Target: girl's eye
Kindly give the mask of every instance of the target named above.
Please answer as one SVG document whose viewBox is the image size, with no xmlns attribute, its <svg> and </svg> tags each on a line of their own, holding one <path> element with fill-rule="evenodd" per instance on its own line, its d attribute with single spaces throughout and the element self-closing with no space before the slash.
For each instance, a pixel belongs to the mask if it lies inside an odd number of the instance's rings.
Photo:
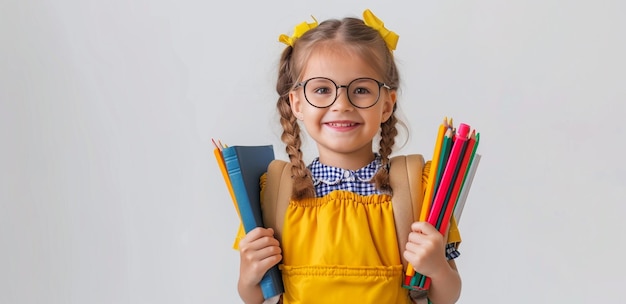
<svg viewBox="0 0 626 304">
<path fill-rule="evenodd" d="M 370 90 L 367 88 L 363 87 L 359 87 L 354 90 L 354 94 L 358 94 L 356 95 L 363 94 L 370 94 Z"/>
<path fill-rule="evenodd" d="M 327 87 L 320 87 L 313 90 L 313 93 L 318 94 L 329 94 L 331 93 L 331 89 Z"/>
</svg>

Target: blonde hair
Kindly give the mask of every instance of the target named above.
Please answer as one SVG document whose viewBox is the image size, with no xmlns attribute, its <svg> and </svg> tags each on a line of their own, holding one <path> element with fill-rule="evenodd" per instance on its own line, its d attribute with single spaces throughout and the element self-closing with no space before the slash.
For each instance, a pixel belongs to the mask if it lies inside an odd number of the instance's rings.
<svg viewBox="0 0 626 304">
<path fill-rule="evenodd" d="M 286 151 L 292 165 L 292 172 L 293 184 L 292 199 L 315 197 L 315 191 L 312 181 L 311 174 L 303 161 L 301 148 L 302 142 L 299 125 L 290 108 L 289 93 L 298 81 L 307 62 L 313 52 L 329 46 L 339 44 L 361 56 L 382 78 L 381 80 L 395 91 L 399 85 L 399 73 L 392 54 L 385 42 L 377 31 L 366 25 L 362 20 L 355 18 L 345 18 L 341 20 L 332 19 L 322 22 L 316 27 L 308 31 L 295 41 L 294 46 L 287 46 L 281 55 L 276 88 L 279 97 L 276 104 L 283 130 L 281 139 L 286 145 Z M 378 152 L 382 159 L 382 168 L 376 174 L 373 179 L 378 190 L 387 193 L 392 192 L 389 182 L 389 159 L 398 133 L 396 125 L 399 121 L 395 116 L 396 104 L 389 119 L 381 124 L 379 147 Z"/>
</svg>

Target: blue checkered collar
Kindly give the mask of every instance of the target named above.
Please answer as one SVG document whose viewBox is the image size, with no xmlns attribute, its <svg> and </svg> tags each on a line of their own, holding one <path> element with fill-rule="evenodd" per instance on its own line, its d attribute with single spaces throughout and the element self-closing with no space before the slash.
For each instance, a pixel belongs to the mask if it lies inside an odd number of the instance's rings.
<svg viewBox="0 0 626 304">
<path fill-rule="evenodd" d="M 357 170 L 348 170 L 323 164 L 319 161 L 319 157 L 315 158 L 308 167 L 312 174 L 314 186 L 321 184 L 332 185 L 337 185 L 343 182 L 353 183 L 356 182 L 362 182 L 369 183 L 378 170 L 382 167 L 382 161 L 379 154 L 375 153 L 375 159 L 365 166 Z"/>
</svg>

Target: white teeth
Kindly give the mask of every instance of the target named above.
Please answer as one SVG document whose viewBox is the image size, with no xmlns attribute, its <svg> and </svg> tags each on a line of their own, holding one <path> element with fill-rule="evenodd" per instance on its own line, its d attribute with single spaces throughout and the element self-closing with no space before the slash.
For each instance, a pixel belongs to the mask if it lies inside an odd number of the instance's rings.
<svg viewBox="0 0 626 304">
<path fill-rule="evenodd" d="M 356 124 L 352 123 L 329 123 L 330 126 L 335 127 L 348 127 L 353 126 Z"/>
</svg>

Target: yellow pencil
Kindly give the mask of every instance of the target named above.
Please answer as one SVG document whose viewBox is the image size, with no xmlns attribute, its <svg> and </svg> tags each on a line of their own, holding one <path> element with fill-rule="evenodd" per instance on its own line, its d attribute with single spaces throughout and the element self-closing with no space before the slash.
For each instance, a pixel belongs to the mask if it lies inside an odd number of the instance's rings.
<svg viewBox="0 0 626 304">
<path fill-rule="evenodd" d="M 432 200 L 434 190 L 435 186 L 435 178 L 440 160 L 441 150 L 446 131 L 449 126 L 445 118 L 443 123 L 439 126 L 438 135 L 437 133 L 436 143 L 434 147 L 433 157 L 430 166 L 430 171 L 428 177 L 428 183 L 423 199 L 422 208 L 419 219 L 421 221 L 426 221 L 428 215 Z"/>
</svg>

